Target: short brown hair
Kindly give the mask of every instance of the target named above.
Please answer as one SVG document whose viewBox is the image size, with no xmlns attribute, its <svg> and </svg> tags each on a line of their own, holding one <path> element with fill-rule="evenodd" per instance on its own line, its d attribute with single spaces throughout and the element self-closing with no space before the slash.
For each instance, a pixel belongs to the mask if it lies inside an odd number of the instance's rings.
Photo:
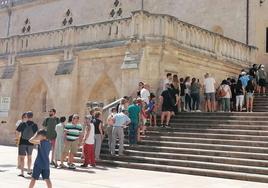
<svg viewBox="0 0 268 188">
<path fill-rule="evenodd" d="M 95 119 L 96 118 L 99 118 L 102 114 L 100 111 L 96 111 L 94 114 Z"/>
</svg>

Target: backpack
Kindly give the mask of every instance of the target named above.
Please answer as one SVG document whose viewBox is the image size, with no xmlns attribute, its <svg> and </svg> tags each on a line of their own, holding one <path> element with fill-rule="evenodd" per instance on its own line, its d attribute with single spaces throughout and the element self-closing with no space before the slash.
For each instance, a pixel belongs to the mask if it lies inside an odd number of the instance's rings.
<svg viewBox="0 0 268 188">
<path fill-rule="evenodd" d="M 218 90 L 217 95 L 220 97 L 224 97 L 228 94 L 227 93 L 224 89 L 225 88 L 221 86 Z"/>
<path fill-rule="evenodd" d="M 34 135 L 33 127 L 31 126 L 34 124 L 29 124 L 26 122 L 25 124 L 25 128 L 23 130 L 21 134 L 21 138 L 25 140 L 30 140 Z"/>
</svg>

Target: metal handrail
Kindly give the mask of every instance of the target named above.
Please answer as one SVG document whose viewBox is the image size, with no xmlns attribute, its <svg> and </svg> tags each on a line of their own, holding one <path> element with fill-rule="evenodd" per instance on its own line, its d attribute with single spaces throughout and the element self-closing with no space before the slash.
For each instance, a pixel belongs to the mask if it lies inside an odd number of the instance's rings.
<svg viewBox="0 0 268 188">
<path fill-rule="evenodd" d="M 103 107 L 103 111 L 105 111 L 119 104 L 123 98 L 119 98 L 121 99 L 118 99 L 115 101 Z"/>
</svg>

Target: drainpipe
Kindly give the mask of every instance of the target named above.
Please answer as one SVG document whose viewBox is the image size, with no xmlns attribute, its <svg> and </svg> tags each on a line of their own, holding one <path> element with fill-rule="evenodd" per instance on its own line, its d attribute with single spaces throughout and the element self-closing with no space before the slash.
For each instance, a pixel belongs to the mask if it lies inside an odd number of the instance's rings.
<svg viewBox="0 0 268 188">
<path fill-rule="evenodd" d="M 8 38 L 10 33 L 11 18 L 12 13 L 11 6 L 12 8 L 12 3 L 10 0 L 7 6 L 8 15 L 8 19 L 7 34 L 6 34 Z"/>
<path fill-rule="evenodd" d="M 141 10 L 144 10 L 144 0 L 141 0 Z"/>
<path fill-rule="evenodd" d="M 249 42 L 249 0 L 247 0 L 247 4 L 246 17 L 246 43 L 248 46 Z"/>
</svg>

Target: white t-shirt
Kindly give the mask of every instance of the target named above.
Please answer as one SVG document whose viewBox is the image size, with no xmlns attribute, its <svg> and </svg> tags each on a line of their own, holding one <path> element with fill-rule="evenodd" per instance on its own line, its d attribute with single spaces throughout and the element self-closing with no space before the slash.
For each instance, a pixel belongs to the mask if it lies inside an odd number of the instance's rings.
<svg viewBox="0 0 268 188">
<path fill-rule="evenodd" d="M 227 94 L 223 97 L 221 98 L 231 98 L 231 91 L 229 85 L 224 85 L 220 86 L 221 88 L 222 90 L 223 88 L 226 93 Z"/>
<path fill-rule="evenodd" d="M 149 101 L 150 93 L 147 89 L 143 88 L 141 91 L 141 97 L 146 104 L 149 104 Z"/>
<path fill-rule="evenodd" d="M 95 134 L 95 128 L 93 124 L 94 123 L 90 123 L 89 127 L 90 125 L 90 129 L 89 136 L 86 138 L 85 143 L 88 144 L 94 144 L 95 140 L 94 138 Z"/>
<path fill-rule="evenodd" d="M 171 84 L 172 82 L 172 80 L 170 80 L 166 78 L 165 78 L 163 82 L 163 90 L 166 90 L 166 84 Z"/>
<path fill-rule="evenodd" d="M 208 79 L 207 77 L 204 81 L 205 94 L 206 93 L 215 93 L 215 85 L 214 85 L 216 82 L 214 78 L 210 77 Z"/>
<path fill-rule="evenodd" d="M 22 120 L 18 120 L 16 123 L 16 127 L 18 127 L 23 121 Z"/>
</svg>

